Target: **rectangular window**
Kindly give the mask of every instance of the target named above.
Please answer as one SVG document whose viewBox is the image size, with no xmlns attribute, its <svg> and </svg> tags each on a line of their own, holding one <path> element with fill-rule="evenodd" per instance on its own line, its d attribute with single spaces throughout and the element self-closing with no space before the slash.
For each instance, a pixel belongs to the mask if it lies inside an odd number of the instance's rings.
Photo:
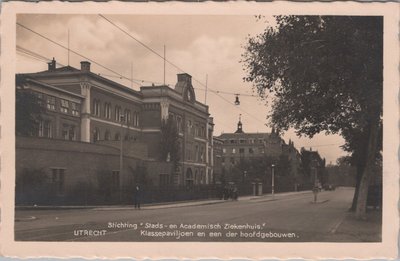
<svg viewBox="0 0 400 261">
<path fill-rule="evenodd" d="M 62 134 L 62 138 L 65 140 L 76 140 L 76 135 L 75 126 L 66 124 L 63 124 Z"/>
<path fill-rule="evenodd" d="M 262 154 L 264 154 L 264 148 L 263 147 L 259 147 L 259 152 Z"/>
<path fill-rule="evenodd" d="M 240 144 L 244 144 L 246 141 L 244 139 L 240 139 Z"/>
<path fill-rule="evenodd" d="M 253 148 L 249 148 L 249 153 L 251 154 L 255 153 L 254 152 Z"/>
<path fill-rule="evenodd" d="M 73 117 L 74 116 L 79 116 L 79 111 L 80 109 L 79 106 L 80 108 L 79 104 L 75 103 L 76 102 L 71 102 L 71 108 Z"/>
<path fill-rule="evenodd" d="M 231 164 L 234 165 L 235 163 L 235 158 L 231 157 L 230 160 Z"/>
<path fill-rule="evenodd" d="M 236 149 L 234 147 L 232 150 L 232 154 L 235 154 L 236 153 Z"/>
<path fill-rule="evenodd" d="M 39 137 L 43 137 L 44 135 L 44 123 L 43 121 L 39 121 L 38 131 L 38 135 Z"/>
<path fill-rule="evenodd" d="M 60 109 L 62 113 L 64 113 L 68 114 L 69 110 L 69 102 L 67 100 L 61 99 L 61 105 Z"/>
<path fill-rule="evenodd" d="M 225 158 L 223 156 L 221 159 L 222 164 L 223 163 L 225 163 Z"/>
<path fill-rule="evenodd" d="M 223 148 L 222 151 L 224 155 L 226 152 L 226 148 Z"/>
<path fill-rule="evenodd" d="M 45 96 L 41 93 L 37 93 L 37 101 L 38 103 L 41 107 L 45 105 L 44 104 Z"/>
<path fill-rule="evenodd" d="M 44 126 L 44 136 L 48 138 L 52 138 L 52 126 L 50 121 L 45 121 Z"/>
<path fill-rule="evenodd" d="M 47 96 L 47 109 L 52 110 L 56 110 L 56 98 L 52 96 Z"/>
<path fill-rule="evenodd" d="M 239 152 L 240 154 L 244 154 L 244 148 L 239 148 Z"/>
<path fill-rule="evenodd" d="M 76 140 L 76 137 L 75 126 L 70 126 L 69 131 L 69 140 Z"/>
</svg>

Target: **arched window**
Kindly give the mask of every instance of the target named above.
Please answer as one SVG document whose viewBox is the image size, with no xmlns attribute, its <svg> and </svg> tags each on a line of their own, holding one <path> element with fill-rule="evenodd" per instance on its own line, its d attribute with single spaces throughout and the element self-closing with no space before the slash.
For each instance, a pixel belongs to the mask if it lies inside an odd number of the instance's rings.
<svg viewBox="0 0 400 261">
<path fill-rule="evenodd" d="M 131 111 L 127 109 L 126 109 L 124 113 L 125 117 L 125 122 L 129 125 L 131 122 Z"/>
<path fill-rule="evenodd" d="M 108 119 L 111 119 L 111 104 L 109 103 L 105 103 L 104 108 L 104 117 Z"/>
<path fill-rule="evenodd" d="M 121 116 L 120 118 L 121 114 L 121 107 L 117 106 L 115 106 L 115 121 L 120 122 L 121 120 Z"/>
<path fill-rule="evenodd" d="M 100 116 L 100 112 L 101 110 L 100 105 L 100 101 L 96 99 L 93 102 L 93 114 L 96 116 Z"/>
<path fill-rule="evenodd" d="M 133 125 L 135 126 L 139 126 L 139 114 L 136 110 L 133 115 Z"/>
<path fill-rule="evenodd" d="M 188 187 L 189 186 L 193 185 L 194 181 L 193 180 L 193 174 L 191 169 L 189 167 L 186 172 L 185 179 L 185 183 Z"/>
</svg>

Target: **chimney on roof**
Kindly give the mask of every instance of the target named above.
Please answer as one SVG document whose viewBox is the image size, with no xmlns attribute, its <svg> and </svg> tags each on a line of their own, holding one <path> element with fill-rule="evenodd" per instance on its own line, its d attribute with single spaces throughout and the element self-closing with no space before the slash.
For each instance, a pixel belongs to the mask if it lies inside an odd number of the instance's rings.
<svg viewBox="0 0 400 261">
<path fill-rule="evenodd" d="M 178 82 L 186 82 L 191 84 L 191 79 L 192 79 L 191 75 L 190 75 L 186 73 L 182 73 L 177 75 L 178 79 Z"/>
<path fill-rule="evenodd" d="M 55 71 L 56 67 L 56 62 L 54 58 L 54 56 L 52 60 L 53 61 L 48 62 L 48 71 Z"/>
<path fill-rule="evenodd" d="M 84 72 L 90 72 L 90 65 L 91 63 L 87 61 L 81 61 L 81 71 Z"/>
</svg>

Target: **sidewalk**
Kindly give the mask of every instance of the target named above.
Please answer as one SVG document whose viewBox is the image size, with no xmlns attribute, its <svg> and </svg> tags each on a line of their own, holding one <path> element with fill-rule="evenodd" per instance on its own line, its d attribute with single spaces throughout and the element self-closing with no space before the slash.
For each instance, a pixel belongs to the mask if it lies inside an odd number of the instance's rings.
<svg viewBox="0 0 400 261">
<path fill-rule="evenodd" d="M 355 213 L 350 212 L 346 213 L 344 218 L 337 228 L 330 232 L 335 235 L 331 238 L 335 239 L 332 241 L 347 242 L 382 242 L 382 233 L 381 229 L 382 219 L 382 214 L 381 210 L 367 210 L 367 220 L 361 220 L 355 218 Z"/>
<path fill-rule="evenodd" d="M 235 202 L 231 200 L 215 199 L 204 200 L 195 200 L 175 202 L 167 202 L 157 203 L 143 204 L 141 209 L 146 210 L 181 207 L 196 206 L 218 204 L 230 202 Z M 90 209 L 102 211 L 113 210 L 127 210 L 134 209 L 134 205 L 112 205 L 106 206 L 101 206 L 16 206 L 16 209 L 21 210 L 54 210 L 61 209 L 59 210 L 76 209 Z M 259 201 L 267 201 L 278 200 L 284 197 L 294 195 L 299 195 L 312 192 L 308 191 L 302 191 L 300 192 L 295 192 L 275 193 L 274 198 L 272 198 L 271 194 L 264 194 L 260 196 L 242 196 L 237 199 L 240 201 L 254 200 Z"/>
</svg>

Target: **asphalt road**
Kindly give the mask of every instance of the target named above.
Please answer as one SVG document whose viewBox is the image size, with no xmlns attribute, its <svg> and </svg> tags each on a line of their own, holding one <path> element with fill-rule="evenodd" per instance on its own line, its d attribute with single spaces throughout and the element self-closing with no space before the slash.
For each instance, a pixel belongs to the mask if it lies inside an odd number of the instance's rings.
<svg viewBox="0 0 400 261">
<path fill-rule="evenodd" d="M 354 190 L 349 188 L 339 188 L 334 191 L 326 191 L 319 193 L 318 198 L 319 203 L 313 205 L 313 196 L 311 192 L 299 194 L 277 195 L 273 201 L 270 196 L 253 199 L 248 198 L 237 201 L 220 201 L 224 203 L 196 206 L 135 210 L 131 208 L 68 209 L 46 210 L 16 210 L 15 235 L 15 241 L 161 241 L 165 242 L 178 241 L 241 241 L 294 242 L 331 242 L 335 232 L 345 217 L 347 211 L 350 206 Z"/>
</svg>

